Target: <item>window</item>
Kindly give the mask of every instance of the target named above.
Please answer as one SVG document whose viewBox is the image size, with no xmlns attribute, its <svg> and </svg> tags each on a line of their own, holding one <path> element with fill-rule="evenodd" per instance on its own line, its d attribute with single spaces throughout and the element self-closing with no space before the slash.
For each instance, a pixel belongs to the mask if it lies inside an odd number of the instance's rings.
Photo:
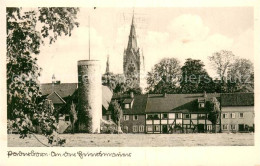
<svg viewBox="0 0 260 166">
<path fill-rule="evenodd" d="M 125 109 L 129 109 L 129 104 L 125 104 Z"/>
<path fill-rule="evenodd" d="M 152 126 L 150 126 L 152 125 L 146 126 L 147 130 L 146 128 L 147 132 L 152 132 L 153 130 Z"/>
<path fill-rule="evenodd" d="M 146 115 L 147 120 L 152 120 L 153 119 L 153 115 L 149 114 Z"/>
<path fill-rule="evenodd" d="M 155 114 L 153 117 L 154 121 L 155 120 L 161 119 L 159 118 L 160 114 Z"/>
<path fill-rule="evenodd" d="M 205 106 L 205 104 L 203 103 L 199 103 L 199 108 L 204 108 Z"/>
<path fill-rule="evenodd" d="M 236 125 L 232 124 L 230 126 L 231 131 L 232 130 L 236 130 Z"/>
<path fill-rule="evenodd" d="M 146 118 L 147 116 L 147 120 L 158 120 L 159 119 L 159 115 L 157 114 L 147 114 Z"/>
<path fill-rule="evenodd" d="M 133 120 L 138 120 L 138 115 L 133 115 Z"/>
<path fill-rule="evenodd" d="M 69 121 L 70 119 L 70 118 L 67 114 L 65 117 L 65 121 Z"/>
<path fill-rule="evenodd" d="M 184 114 L 184 118 L 187 119 L 191 118 L 190 117 L 190 114 Z"/>
<path fill-rule="evenodd" d="M 166 113 L 162 115 L 164 116 L 161 118 L 166 119 L 168 118 L 168 114 Z"/>
<path fill-rule="evenodd" d="M 244 113 L 239 113 L 239 118 L 244 118 Z"/>
<path fill-rule="evenodd" d="M 235 113 L 232 113 L 230 114 L 231 118 L 235 118 Z"/>
<path fill-rule="evenodd" d="M 225 124 L 223 125 L 222 126 L 223 131 L 224 130 L 228 130 L 228 126 L 229 125 Z"/>
<path fill-rule="evenodd" d="M 198 114 L 198 118 L 201 119 L 205 119 L 206 117 L 206 115 L 204 114 Z"/>
<path fill-rule="evenodd" d="M 124 121 L 125 121 L 129 120 L 129 115 L 124 115 Z"/>
<path fill-rule="evenodd" d="M 181 119 L 182 118 L 182 114 L 181 113 L 177 113 L 176 116 L 177 119 Z"/>
<path fill-rule="evenodd" d="M 145 126 L 141 125 L 139 127 L 139 132 L 144 132 L 144 127 Z"/>
<path fill-rule="evenodd" d="M 155 125 L 154 127 L 154 131 L 160 131 L 160 126 L 159 125 Z"/>
<path fill-rule="evenodd" d="M 133 132 L 138 132 L 138 126 L 133 126 Z"/>
<path fill-rule="evenodd" d="M 226 113 L 223 114 L 223 119 L 227 119 L 228 118 L 228 114 Z"/>
<path fill-rule="evenodd" d="M 211 131 L 212 129 L 212 125 L 207 125 L 207 131 Z"/>
</svg>

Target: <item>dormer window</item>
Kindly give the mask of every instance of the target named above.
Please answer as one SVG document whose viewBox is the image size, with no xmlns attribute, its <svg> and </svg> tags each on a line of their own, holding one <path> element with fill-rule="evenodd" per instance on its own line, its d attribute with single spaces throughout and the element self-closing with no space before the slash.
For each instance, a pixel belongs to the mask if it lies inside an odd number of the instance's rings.
<svg viewBox="0 0 260 166">
<path fill-rule="evenodd" d="M 129 109 L 129 104 L 125 104 L 125 109 Z"/>
<path fill-rule="evenodd" d="M 206 102 L 205 98 L 198 98 L 198 105 L 199 103 L 198 107 L 201 108 L 205 108 L 205 102 Z"/>
<path fill-rule="evenodd" d="M 205 107 L 205 103 L 199 103 L 199 108 L 204 108 Z"/>
<path fill-rule="evenodd" d="M 135 100 L 131 98 L 129 99 L 130 98 L 126 99 L 123 101 L 124 107 L 126 109 L 131 109 L 133 104 L 133 100 Z"/>
</svg>

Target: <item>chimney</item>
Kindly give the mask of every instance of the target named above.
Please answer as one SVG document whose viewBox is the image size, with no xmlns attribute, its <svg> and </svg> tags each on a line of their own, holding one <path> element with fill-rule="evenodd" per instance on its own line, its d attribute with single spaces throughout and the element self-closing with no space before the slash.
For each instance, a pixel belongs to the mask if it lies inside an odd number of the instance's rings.
<svg viewBox="0 0 260 166">
<path fill-rule="evenodd" d="M 56 80 L 55 79 L 55 75 L 53 73 L 52 78 L 52 84 L 54 84 Z"/>
<path fill-rule="evenodd" d="M 52 92 L 54 92 L 55 79 L 55 75 L 53 73 L 52 78 Z"/>
<path fill-rule="evenodd" d="M 130 97 L 133 98 L 134 98 L 134 93 L 132 92 L 130 92 Z"/>
</svg>

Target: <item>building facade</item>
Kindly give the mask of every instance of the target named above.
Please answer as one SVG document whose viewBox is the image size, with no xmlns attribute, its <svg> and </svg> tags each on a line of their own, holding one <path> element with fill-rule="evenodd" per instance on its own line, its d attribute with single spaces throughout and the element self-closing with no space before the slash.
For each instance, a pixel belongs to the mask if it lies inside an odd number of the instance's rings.
<svg viewBox="0 0 260 166">
<path fill-rule="evenodd" d="M 53 105 L 54 105 L 55 111 L 57 114 L 57 118 L 59 126 L 58 128 L 58 132 L 61 133 L 67 132 L 71 132 L 72 128 L 71 127 L 71 122 L 69 113 L 67 109 L 66 110 L 66 105 L 72 101 L 77 105 L 78 99 L 78 83 L 62 83 L 59 81 L 54 81 L 54 79 L 52 83 L 45 83 L 40 85 L 40 90 L 44 98 L 52 101 Z M 110 101 L 111 101 L 113 93 L 112 92 L 108 87 L 104 86 L 102 86 L 102 110 L 100 110 L 100 114 L 102 113 L 101 112 L 108 109 Z"/>
<path fill-rule="evenodd" d="M 158 94 L 132 95 L 122 95 L 120 96 L 114 95 L 112 100 L 117 100 L 120 104 L 123 111 L 123 118 L 121 122 L 121 128 L 124 133 L 149 133 L 153 134 L 166 133 L 191 133 L 198 132 L 202 133 L 207 132 L 213 132 L 215 126 L 216 131 L 220 133 L 220 119 L 217 124 L 213 126 L 212 122 L 208 118 L 208 113 L 205 108 L 207 102 L 214 98 L 219 98 L 220 94 L 213 93 L 215 94 Z M 111 120 L 111 112 L 108 111 L 103 117 L 107 120 Z"/>
<path fill-rule="evenodd" d="M 132 93 L 129 95 L 114 95 L 112 99 L 113 100 L 117 100 L 119 103 L 123 111 L 123 117 L 121 120 L 121 128 L 124 133 L 145 133 L 145 110 L 147 99 L 146 95 L 135 95 Z M 111 112 L 107 110 L 103 116 L 103 119 L 107 120 L 111 120 Z"/>
<path fill-rule="evenodd" d="M 247 132 L 254 131 L 254 93 L 235 93 L 231 94 L 221 94 L 221 112 L 222 110 L 221 118 L 221 122 L 222 132 Z"/>
<path fill-rule="evenodd" d="M 202 133 L 207 132 L 213 132 L 213 127 L 216 127 L 216 131 L 219 132 L 220 130 L 220 121 L 215 125 L 217 126 L 212 126 L 212 122 L 208 118 L 208 113 L 205 108 L 207 102 L 214 98 L 219 98 L 219 94 L 214 93 L 210 94 L 175 94 L 153 95 L 148 95 L 148 100 L 145 111 L 146 115 L 146 133 L 189 133 L 198 132 Z"/>
</svg>

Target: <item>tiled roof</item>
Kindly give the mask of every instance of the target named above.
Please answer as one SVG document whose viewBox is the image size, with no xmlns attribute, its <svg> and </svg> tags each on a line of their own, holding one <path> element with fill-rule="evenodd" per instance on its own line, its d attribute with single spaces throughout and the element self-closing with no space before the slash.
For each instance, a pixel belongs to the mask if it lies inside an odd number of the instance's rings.
<svg viewBox="0 0 260 166">
<path fill-rule="evenodd" d="M 48 95 L 51 96 L 52 96 L 53 92 L 54 92 L 59 96 L 62 98 L 69 97 L 67 96 L 72 96 L 77 89 L 77 83 L 67 83 L 55 84 L 53 88 L 52 83 L 45 83 L 40 85 L 40 89 L 42 93 L 42 95 L 47 97 Z M 102 86 L 102 104 L 106 110 L 108 107 L 113 95 L 112 91 L 107 87 L 106 86 Z M 55 103 L 57 104 L 62 102 L 56 98 L 52 98 L 54 97 L 50 98 L 53 99 L 53 103 Z"/>
<path fill-rule="evenodd" d="M 68 83 L 54 84 L 54 86 L 52 86 L 52 83 L 45 83 L 40 85 L 40 89 L 42 93 L 42 95 L 48 95 L 55 91 L 56 93 L 60 95 L 60 97 L 64 98 L 65 97 L 71 96 L 75 91 L 77 88 L 77 83 Z"/>
<path fill-rule="evenodd" d="M 201 110 L 198 110 L 198 99 L 202 99 L 209 100 L 213 98 L 211 97 L 215 97 L 219 100 L 220 94 L 216 93 L 208 93 L 204 99 L 204 94 L 165 94 L 167 95 L 159 94 L 158 94 L 135 95 L 134 98 L 133 107 L 129 109 L 124 109 L 124 104 L 126 100 L 128 101 L 132 100 L 129 95 L 117 96 L 113 95 L 113 99 L 116 99 L 122 103 L 121 105 L 123 110 L 124 114 L 141 114 L 150 113 L 171 112 L 191 112 L 195 111 L 197 112 Z"/>
<path fill-rule="evenodd" d="M 123 109 L 123 113 L 126 114 L 145 114 L 145 110 L 147 99 L 147 95 L 135 95 L 134 98 L 134 100 L 132 108 L 127 109 L 121 108 Z"/>
<path fill-rule="evenodd" d="M 135 114 L 145 114 L 145 111 L 147 99 L 147 95 L 135 95 L 133 99 L 131 98 L 130 99 L 130 95 L 125 95 L 119 96 L 121 95 L 113 95 L 113 100 L 117 100 L 122 104 L 120 104 L 123 111 L 123 114 L 130 114 L 128 115 Z M 125 109 L 124 106 L 124 102 L 129 103 L 129 101 L 131 101 L 133 100 L 133 104 L 131 109 L 131 106 L 129 109 Z M 109 111 L 107 111 L 106 114 L 111 114 L 111 112 Z"/>
<path fill-rule="evenodd" d="M 221 106 L 253 106 L 254 104 L 254 93 L 228 93 L 224 94 L 221 94 Z"/>
<path fill-rule="evenodd" d="M 126 98 L 128 99 L 124 99 L 123 103 L 125 104 L 129 104 L 134 100 L 131 98 Z"/>
<path fill-rule="evenodd" d="M 112 98 L 113 94 L 113 92 L 106 86 L 102 86 L 102 103 L 103 107 L 107 110 L 109 106 L 109 104 Z"/>
<path fill-rule="evenodd" d="M 55 92 L 51 93 L 51 94 L 46 97 L 53 102 L 55 104 L 62 104 L 67 103 Z"/>
<path fill-rule="evenodd" d="M 164 112 L 176 112 L 180 111 L 183 112 L 187 112 L 198 111 L 197 108 L 197 101 L 203 97 L 204 97 L 203 94 L 166 94 L 165 96 L 161 95 L 149 95 L 148 100 L 147 98 L 147 103 L 145 112 L 147 113 Z M 213 97 L 217 97 L 217 98 L 221 95 L 217 93 L 209 93 L 208 95 L 207 93 L 206 100 L 207 100 Z"/>
</svg>

